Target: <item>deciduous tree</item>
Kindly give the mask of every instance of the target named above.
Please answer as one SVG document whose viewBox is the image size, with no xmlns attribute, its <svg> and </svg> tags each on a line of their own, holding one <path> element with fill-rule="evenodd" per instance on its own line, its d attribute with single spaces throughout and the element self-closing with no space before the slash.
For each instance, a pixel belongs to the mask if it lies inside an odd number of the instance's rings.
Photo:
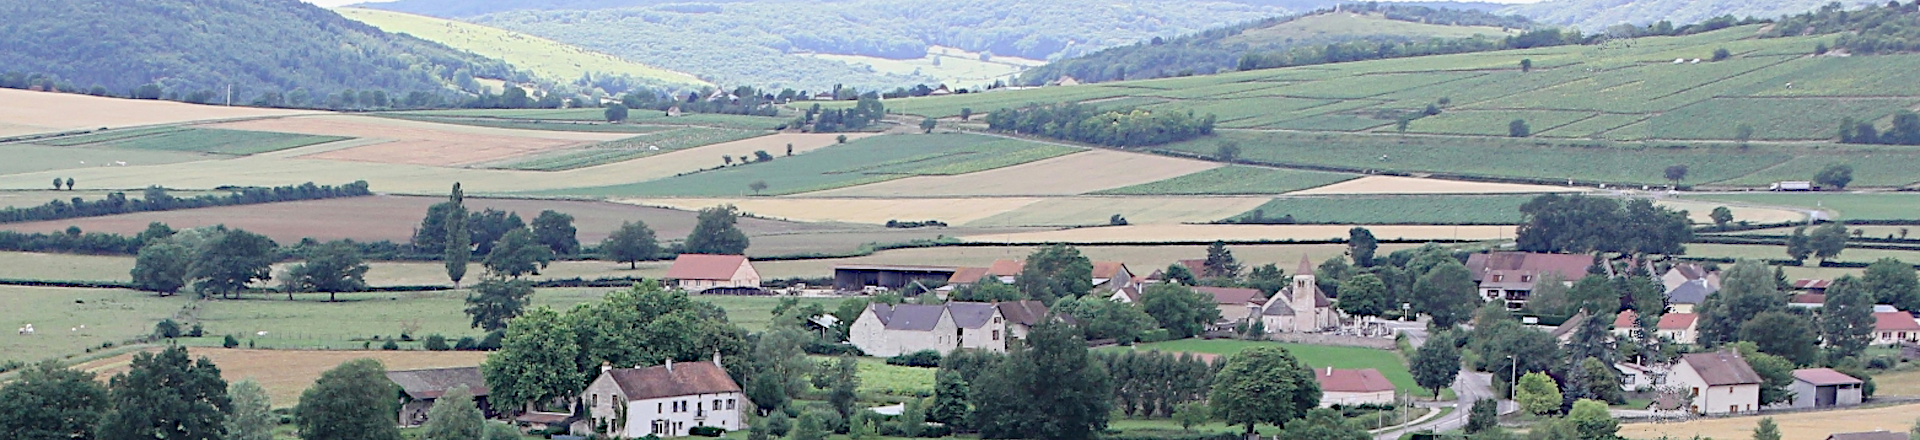
<svg viewBox="0 0 1920 440">
<path fill-rule="evenodd" d="M 1204 332 L 1206 326 L 1218 321 L 1220 317 L 1220 312 L 1213 298 L 1209 295 L 1197 292 L 1188 287 L 1176 284 L 1162 283 L 1149 285 L 1142 295 L 1142 302 L 1146 313 L 1150 316 L 1175 339 L 1189 338 Z"/>
<path fill-rule="evenodd" d="M 1253 434 L 1255 424 L 1267 424 L 1281 426 L 1306 415 L 1308 411 L 1318 406 L 1322 393 L 1313 372 L 1303 365 L 1284 348 L 1268 346 L 1245 349 L 1232 357 L 1216 376 L 1208 401 L 1216 416 L 1231 425 L 1244 426 L 1244 433 Z"/>
<path fill-rule="evenodd" d="M 1374 256 L 1378 247 L 1378 240 L 1366 227 L 1356 227 L 1349 230 L 1348 253 L 1356 266 L 1365 268 L 1374 266 Z"/>
<path fill-rule="evenodd" d="M 435 401 L 429 412 L 427 421 L 421 428 L 422 440 L 465 440 L 482 438 L 485 434 L 485 419 L 480 409 L 476 406 L 473 395 L 465 385 L 459 385 L 447 391 Z"/>
<path fill-rule="evenodd" d="M 53 361 L 45 361 L 27 367 L 19 372 L 14 380 L 0 387 L 0 432 L 5 432 L 9 437 L 21 439 L 95 439 L 96 423 L 108 408 L 108 391 L 96 381 L 93 373 L 63 367 Z"/>
<path fill-rule="evenodd" d="M 1089 352 L 1084 340 L 1077 336 L 1077 331 L 1065 325 L 1049 322 L 1036 326 L 1030 334 L 1025 347 L 1016 349 L 996 368 L 983 372 L 974 389 L 975 423 L 983 438 L 1007 438 L 1089 440 L 1096 438 L 1106 427 L 1112 403 L 1112 385 L 1108 370 Z"/>
<path fill-rule="evenodd" d="M 108 410 L 101 418 L 97 437 L 103 440 L 146 440 L 162 438 L 203 439 L 222 439 L 226 415 L 232 408 L 227 391 L 227 383 L 221 378 L 219 369 L 208 359 L 190 360 L 185 348 L 174 346 L 157 353 L 135 353 L 129 371 L 115 376 L 109 381 Z"/>
<path fill-rule="evenodd" d="M 1744 260 L 1737 263 L 1723 274 L 1722 289 L 1709 295 L 1699 307 L 1699 343 L 1710 346 L 1738 339 L 1741 324 L 1764 312 L 1780 310 L 1786 308 L 1786 299 L 1777 289 L 1771 274 L 1764 262 Z"/>
<path fill-rule="evenodd" d="M 385 376 L 385 368 L 379 361 L 372 359 L 356 359 L 323 373 L 313 385 L 301 394 L 298 406 L 294 409 L 295 423 L 303 440 L 397 440 L 401 438 L 394 420 L 395 409 L 393 397 L 397 389 Z"/>
<path fill-rule="evenodd" d="M 1448 260 L 1433 268 L 1420 278 L 1415 287 L 1416 296 L 1414 306 L 1417 312 L 1424 313 L 1432 317 L 1432 325 L 1442 329 L 1451 328 L 1460 323 L 1464 322 L 1483 301 L 1479 298 L 1476 285 L 1471 278 L 1471 272 L 1456 261 Z"/>
<path fill-rule="evenodd" d="M 1824 261 L 1828 261 L 1839 256 L 1846 248 L 1848 236 L 1848 232 L 1845 226 L 1839 223 L 1830 223 L 1815 229 L 1809 236 L 1808 244 L 1812 251 L 1814 257 Z"/>
<path fill-rule="evenodd" d="M 1335 304 L 1341 311 L 1354 316 L 1369 316 L 1376 317 L 1390 309 L 1387 287 L 1379 276 L 1368 273 L 1363 273 L 1350 277 L 1341 283 L 1340 296 Z"/>
<path fill-rule="evenodd" d="M 271 265 L 274 261 L 275 243 L 267 237 L 238 229 L 223 232 L 217 237 L 202 244 L 188 270 L 188 278 L 192 279 L 195 289 L 205 295 L 216 295 L 231 296 L 245 289 L 251 282 L 271 280 Z"/>
<path fill-rule="evenodd" d="M 1536 415 L 1544 415 L 1558 411 L 1562 402 L 1562 396 L 1557 383 L 1545 373 L 1539 372 L 1532 372 L 1524 375 L 1520 378 L 1515 391 L 1515 399 L 1524 411 Z"/>
<path fill-rule="evenodd" d="M 1913 310 L 1920 309 L 1920 279 L 1911 265 L 1897 259 L 1889 257 L 1875 261 L 1867 267 L 1860 281 L 1862 286 L 1876 304 L 1888 304 L 1897 306 L 1902 310 Z"/>
<path fill-rule="evenodd" d="M 366 289 L 365 275 L 370 268 L 361 258 L 356 247 L 350 243 L 342 241 L 336 241 L 318 247 L 304 262 L 289 268 L 283 278 L 283 288 L 288 294 L 288 299 L 292 300 L 295 292 L 325 292 L 329 294 L 329 301 L 335 301 L 338 292 L 358 292 Z"/>
<path fill-rule="evenodd" d="M 731 204 L 718 207 L 703 209 L 699 212 L 697 224 L 685 241 L 686 253 L 726 255 L 741 255 L 749 246 L 748 237 L 737 228 L 736 224 L 739 213 Z"/>
<path fill-rule="evenodd" d="M 1461 369 L 1460 351 L 1454 344 L 1454 338 L 1447 333 L 1440 333 L 1428 338 L 1416 351 L 1410 362 L 1410 368 L 1417 384 L 1432 391 L 1437 400 L 1441 389 L 1450 387 L 1457 377 Z"/>
<path fill-rule="evenodd" d="M 1734 215 L 1728 207 L 1724 206 L 1720 206 L 1713 209 L 1708 217 L 1714 222 L 1717 227 L 1724 228 L 1734 220 Z"/>
<path fill-rule="evenodd" d="M 510 280 L 495 277 L 485 279 L 476 285 L 467 297 L 464 312 L 471 317 L 470 327 L 491 331 L 501 330 L 508 327 L 508 322 L 517 317 L 522 313 L 534 291 L 532 283 L 522 280 Z"/>
<path fill-rule="evenodd" d="M 1063 245 L 1052 245 L 1038 249 L 1029 255 L 1020 274 L 1013 284 L 1030 299 L 1037 300 L 1050 305 L 1057 299 L 1084 295 L 1092 290 L 1092 263 L 1074 247 Z"/>
<path fill-rule="evenodd" d="M 579 346 L 572 326 L 558 313 L 549 308 L 541 307 L 509 322 L 500 350 L 490 355 L 482 365 L 482 372 L 490 388 L 489 401 L 494 405 L 505 408 L 517 408 L 530 404 L 544 404 L 558 398 L 576 396 L 584 386 L 584 381 L 578 371 Z"/>
<path fill-rule="evenodd" d="M 1740 326 L 1740 340 L 1752 342 L 1762 352 L 1782 357 L 1798 365 L 1813 365 L 1818 359 L 1819 338 L 1809 317 L 1778 311 L 1770 311 L 1757 314 Z"/>
<path fill-rule="evenodd" d="M 524 228 L 509 231 L 496 243 L 481 264 L 495 276 L 517 279 L 526 274 L 538 274 L 539 270 L 545 268 L 554 257 L 551 249 L 536 242 L 531 232 Z"/>
<path fill-rule="evenodd" d="M 141 248 L 136 258 L 135 265 L 130 274 L 136 289 L 155 292 L 163 296 L 173 295 L 186 285 L 189 269 L 192 263 L 193 253 L 190 249 L 163 239 L 150 242 Z"/>
<path fill-rule="evenodd" d="M 278 416 L 271 412 L 271 400 L 265 389 L 252 379 L 245 379 L 230 385 L 228 393 L 232 402 L 232 414 L 226 419 L 227 440 L 273 440 L 273 430 L 279 423 Z"/>
<path fill-rule="evenodd" d="M 626 222 L 601 243 L 600 250 L 604 258 L 618 262 L 625 262 L 630 264 L 630 269 L 637 269 L 637 261 L 650 260 L 657 257 L 660 252 L 658 243 L 653 231 L 642 221 Z"/>
<path fill-rule="evenodd" d="M 1873 312 L 1873 300 L 1857 278 L 1847 275 L 1834 280 L 1827 290 L 1819 319 L 1821 335 L 1835 359 L 1851 358 L 1863 352 L 1872 340 L 1876 321 Z"/>
<path fill-rule="evenodd" d="M 1815 176 L 1814 181 L 1819 184 L 1837 189 L 1844 189 L 1853 181 L 1853 167 L 1846 164 L 1834 164 L 1825 168 Z"/>
<path fill-rule="evenodd" d="M 556 255 L 563 256 L 572 255 L 579 251 L 580 246 L 577 237 L 577 230 L 573 224 L 575 218 L 570 215 L 550 210 L 544 210 L 531 223 L 532 232 L 537 242 L 548 247 Z"/>
</svg>

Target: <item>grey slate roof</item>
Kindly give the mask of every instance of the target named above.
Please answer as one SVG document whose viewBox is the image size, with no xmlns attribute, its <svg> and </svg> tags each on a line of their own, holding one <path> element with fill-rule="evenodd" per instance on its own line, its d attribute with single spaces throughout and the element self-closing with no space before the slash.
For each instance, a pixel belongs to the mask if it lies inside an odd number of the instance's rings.
<svg viewBox="0 0 1920 440">
<path fill-rule="evenodd" d="M 1702 278 L 1685 282 L 1671 290 L 1667 294 L 1669 304 L 1702 304 L 1707 296 L 1718 290 L 1713 288 Z"/>
<path fill-rule="evenodd" d="M 933 330 L 946 310 L 944 306 L 932 305 L 902 304 L 890 306 L 885 304 L 876 304 L 872 306 L 886 329 L 895 330 L 907 330 L 928 331 Z"/>
<path fill-rule="evenodd" d="M 1684 355 L 1683 359 L 1709 386 L 1759 384 L 1764 381 L 1739 354 L 1731 351 L 1720 351 L 1708 353 L 1696 353 Z"/>
<path fill-rule="evenodd" d="M 952 316 L 956 327 L 964 329 L 976 329 L 984 327 L 997 310 L 994 304 L 971 302 L 950 302 L 945 305 L 947 310 Z M 931 330 L 931 325 L 927 328 Z"/>
<path fill-rule="evenodd" d="M 1050 310 L 1040 301 L 1027 300 L 1023 301 L 1002 302 L 996 304 L 1001 314 L 1008 322 L 1029 326 L 1039 325 L 1047 316 Z"/>
<path fill-rule="evenodd" d="M 1880 431 L 1841 433 L 1834 433 L 1827 437 L 1828 440 L 1909 440 L 1909 435 L 1904 432 L 1890 432 L 1882 430 Z"/>
<path fill-rule="evenodd" d="M 477 397 L 489 395 L 490 391 L 478 366 L 452 368 L 391 371 L 384 373 L 389 380 L 398 385 L 413 399 L 437 399 L 450 389 L 460 386 L 466 386 L 471 393 Z"/>
</svg>

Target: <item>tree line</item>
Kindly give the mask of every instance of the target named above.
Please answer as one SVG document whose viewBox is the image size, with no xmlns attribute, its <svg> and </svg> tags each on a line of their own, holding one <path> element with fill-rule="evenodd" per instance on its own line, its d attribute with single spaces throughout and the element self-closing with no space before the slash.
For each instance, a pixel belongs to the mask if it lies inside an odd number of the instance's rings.
<svg viewBox="0 0 1920 440">
<path fill-rule="evenodd" d="M 1596 252 L 1675 255 L 1684 253 L 1684 244 L 1693 240 L 1691 224 L 1685 211 L 1676 211 L 1655 205 L 1649 199 L 1633 199 L 1622 203 L 1614 198 L 1574 195 L 1547 194 L 1535 198 L 1519 208 L 1526 219 L 1516 235 L 1516 245 L 1521 251 L 1555 253 L 1589 253 Z"/>
<path fill-rule="evenodd" d="M 1915 18 L 1920 16 L 1920 2 L 1906 3 L 1894 1 L 1881 4 L 1869 3 L 1857 9 L 1850 10 L 1845 6 L 1836 2 L 1805 13 L 1783 17 L 1762 34 L 1766 37 L 1780 37 L 1837 34 L 1831 45 L 1820 43 L 1816 48 L 1816 53 L 1824 55 L 1828 50 L 1843 49 L 1855 55 L 1898 53 L 1920 50 L 1920 25 L 1915 24 Z"/>
<path fill-rule="evenodd" d="M 68 201 L 54 200 L 42 205 L 31 207 L 10 207 L 0 210 L 0 223 L 40 221 L 112 215 L 139 212 L 149 212 L 309 200 L 355 197 L 372 195 L 366 181 L 358 181 L 340 186 L 305 184 L 267 188 L 253 187 L 235 188 L 227 195 L 210 194 L 187 198 L 173 197 L 163 187 L 153 186 L 144 190 L 140 199 L 128 199 L 125 193 L 116 191 L 97 201 L 88 201 L 76 196 Z"/>
<path fill-rule="evenodd" d="M 1198 118 L 1191 112 L 1126 109 L 1102 111 L 1098 107 L 1069 103 L 1004 109 L 990 113 L 986 118 L 990 129 L 1010 133 L 1039 135 L 1063 140 L 1119 147 L 1149 146 L 1189 140 L 1213 134 L 1216 117 L 1211 114 Z"/>
<path fill-rule="evenodd" d="M 1920 114 L 1907 110 L 1899 110 L 1894 113 L 1891 126 L 1883 132 L 1878 129 L 1873 120 L 1857 121 L 1850 117 L 1844 118 L 1840 124 L 1838 139 L 1841 143 L 1854 144 L 1915 145 L 1920 145 Z"/>
</svg>

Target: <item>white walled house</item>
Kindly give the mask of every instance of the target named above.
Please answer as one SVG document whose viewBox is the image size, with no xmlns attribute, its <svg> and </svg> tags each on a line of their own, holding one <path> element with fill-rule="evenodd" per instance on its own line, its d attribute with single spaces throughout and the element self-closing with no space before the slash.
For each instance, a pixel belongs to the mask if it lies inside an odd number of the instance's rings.
<svg viewBox="0 0 1920 440">
<path fill-rule="evenodd" d="M 1690 313 L 1674 313 L 1663 314 L 1657 325 L 1656 332 L 1657 336 L 1664 337 L 1676 343 L 1693 345 L 1697 340 L 1697 331 L 1698 315 Z"/>
<path fill-rule="evenodd" d="M 722 255 L 682 254 L 677 257 L 664 278 L 675 281 L 675 286 L 683 290 L 696 293 L 717 289 L 758 289 L 761 285 L 761 278 L 748 259 L 741 255 Z"/>
<path fill-rule="evenodd" d="M 661 437 L 684 437 L 694 427 L 709 426 L 731 431 L 747 428 L 742 415 L 750 404 L 742 393 L 741 387 L 730 378 L 717 357 L 711 362 L 670 362 L 654 367 L 619 369 L 603 366 L 601 373 L 579 397 L 586 408 L 586 420 L 574 426 L 576 433 L 618 438 L 642 438 L 652 434 Z"/>
<path fill-rule="evenodd" d="M 976 349 L 1000 352 L 1007 351 L 1009 340 L 1025 338 L 1031 327 L 1050 317 L 1048 307 L 1037 301 L 1016 301 L 997 303 L 951 302 L 941 305 L 897 304 L 871 304 L 850 327 L 849 342 L 870 356 L 888 357 L 928 350 L 946 353 L 958 348 Z"/>
<path fill-rule="evenodd" d="M 1328 407 L 1334 405 L 1382 404 L 1389 404 L 1394 401 L 1396 389 L 1377 369 L 1364 369 L 1348 370 L 1323 367 L 1314 370 L 1316 378 L 1322 390 L 1321 407 Z"/>
<path fill-rule="evenodd" d="M 1668 383 L 1681 389 L 1691 400 L 1687 408 L 1691 413 L 1713 415 L 1753 412 L 1759 410 L 1759 389 L 1763 380 L 1737 352 L 1729 351 L 1697 353 L 1684 355 L 1668 377 Z"/>
<path fill-rule="evenodd" d="M 1875 312 L 1874 345 L 1893 345 L 1905 342 L 1915 342 L 1920 341 L 1920 321 L 1916 321 L 1909 313 L 1902 311 L 1892 311 L 1890 312 Z"/>
</svg>

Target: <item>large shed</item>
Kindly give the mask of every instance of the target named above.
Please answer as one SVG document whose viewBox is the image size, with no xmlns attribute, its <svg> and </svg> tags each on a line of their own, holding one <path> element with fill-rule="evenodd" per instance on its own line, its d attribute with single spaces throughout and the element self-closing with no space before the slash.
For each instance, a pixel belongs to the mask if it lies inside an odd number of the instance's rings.
<svg viewBox="0 0 1920 440">
<path fill-rule="evenodd" d="M 961 268 L 940 266 L 878 265 L 842 265 L 835 267 L 835 289 L 841 291 L 860 291 L 870 287 L 878 287 L 897 290 L 919 281 L 931 289 L 946 284 Z"/>
</svg>

